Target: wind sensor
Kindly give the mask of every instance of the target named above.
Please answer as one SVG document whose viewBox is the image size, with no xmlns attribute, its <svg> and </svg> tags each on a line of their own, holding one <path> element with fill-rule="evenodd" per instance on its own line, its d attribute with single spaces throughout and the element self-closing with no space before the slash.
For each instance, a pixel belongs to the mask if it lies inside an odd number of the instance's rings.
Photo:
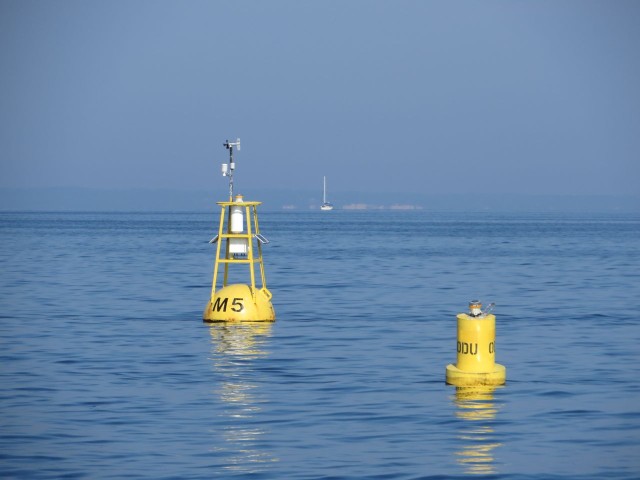
<svg viewBox="0 0 640 480">
<path fill-rule="evenodd" d="M 229 152 L 230 156 L 229 163 L 222 163 L 222 174 L 229 177 L 229 201 L 233 201 L 233 173 L 235 169 L 235 164 L 233 154 L 234 147 L 237 147 L 237 150 L 240 151 L 240 140 L 241 139 L 237 138 L 236 142 L 229 142 L 227 139 L 223 146 L 230 151 Z"/>
</svg>

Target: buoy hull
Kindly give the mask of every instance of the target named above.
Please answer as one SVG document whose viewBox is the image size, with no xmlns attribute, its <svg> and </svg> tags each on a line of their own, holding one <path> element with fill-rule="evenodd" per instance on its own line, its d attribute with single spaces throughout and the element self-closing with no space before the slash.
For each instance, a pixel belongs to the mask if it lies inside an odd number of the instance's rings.
<svg viewBox="0 0 640 480">
<path fill-rule="evenodd" d="M 209 322 L 240 322 L 247 321 L 251 322 L 264 321 L 275 321 L 275 312 L 271 300 L 271 293 L 265 288 L 256 291 L 255 295 L 250 286 L 243 284 L 233 284 L 225 287 L 216 292 L 208 303 L 203 314 L 203 320 Z"/>
<path fill-rule="evenodd" d="M 461 370 L 468 372 L 489 372 L 493 370 L 495 362 L 495 316 L 491 314 L 481 317 L 473 317 L 464 313 L 457 315 L 457 361 L 456 366 Z"/>
</svg>

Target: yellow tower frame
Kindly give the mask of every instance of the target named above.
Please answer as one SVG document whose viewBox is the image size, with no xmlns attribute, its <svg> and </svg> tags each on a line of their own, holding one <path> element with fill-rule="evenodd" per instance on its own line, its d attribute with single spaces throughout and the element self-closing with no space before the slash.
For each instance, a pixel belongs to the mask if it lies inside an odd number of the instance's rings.
<svg viewBox="0 0 640 480">
<path fill-rule="evenodd" d="M 218 234 L 215 239 L 216 247 L 216 254 L 210 300 L 202 318 L 206 321 L 275 321 L 275 313 L 270 301 L 272 296 L 266 285 L 266 279 L 262 251 L 262 244 L 268 242 L 260 234 L 257 211 L 257 206 L 263 202 L 251 201 L 238 200 L 217 203 L 221 208 Z M 240 284 L 229 285 L 229 269 L 232 264 L 249 265 L 250 285 Z M 233 233 L 231 227 L 232 207 L 240 207 L 244 210 L 243 221 L 243 231 L 239 233 Z M 246 242 L 246 256 L 233 253 L 231 247 L 233 238 Z M 221 289 L 218 288 L 220 264 L 224 264 L 224 270 Z M 259 264 L 260 284 L 260 289 L 256 285 L 255 264 Z M 221 249 L 224 242 L 224 251 Z"/>
<path fill-rule="evenodd" d="M 211 294 L 212 299 L 216 293 L 219 265 L 224 263 L 224 274 L 222 287 L 226 287 L 228 284 L 229 264 L 248 264 L 250 272 L 251 286 L 252 292 L 256 291 L 255 263 L 259 263 L 261 282 L 261 287 L 266 290 L 266 280 L 262 254 L 262 242 L 257 241 L 258 251 L 258 255 L 254 257 L 253 241 L 254 237 L 260 235 L 257 212 L 257 208 L 262 202 L 251 201 L 249 202 L 216 202 L 222 207 L 221 211 L 215 263 Z M 240 206 L 245 207 L 246 233 L 231 233 L 231 228 L 230 221 L 226 222 L 228 227 L 224 233 L 225 218 L 227 211 L 230 217 L 232 206 Z M 247 245 L 247 258 L 236 258 L 234 254 L 230 253 L 230 238 L 246 239 Z M 224 257 L 220 257 L 222 242 L 226 238 Z"/>
</svg>

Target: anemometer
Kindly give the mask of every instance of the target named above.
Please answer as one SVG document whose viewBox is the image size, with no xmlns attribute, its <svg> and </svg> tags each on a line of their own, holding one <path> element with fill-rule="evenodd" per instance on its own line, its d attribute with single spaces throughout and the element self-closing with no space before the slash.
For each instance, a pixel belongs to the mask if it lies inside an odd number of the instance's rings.
<svg viewBox="0 0 640 480">
<path fill-rule="evenodd" d="M 233 201 L 233 173 L 235 169 L 235 164 L 233 155 L 233 151 L 234 147 L 237 147 L 237 150 L 240 151 L 240 140 L 239 138 L 234 142 L 229 142 L 227 139 L 223 146 L 228 149 L 230 155 L 229 164 L 225 163 L 222 164 L 222 176 L 229 176 L 229 197 L 230 201 Z"/>
</svg>

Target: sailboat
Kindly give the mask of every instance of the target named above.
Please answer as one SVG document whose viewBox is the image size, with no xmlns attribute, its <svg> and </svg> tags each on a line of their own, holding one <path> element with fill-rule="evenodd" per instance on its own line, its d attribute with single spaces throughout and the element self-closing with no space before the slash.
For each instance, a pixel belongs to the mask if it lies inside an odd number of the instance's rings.
<svg viewBox="0 0 640 480">
<path fill-rule="evenodd" d="M 330 210 L 333 210 L 334 207 L 331 203 L 327 202 L 326 195 L 326 177 L 327 176 L 323 177 L 323 203 L 320 208 L 322 210 L 326 211 Z"/>
</svg>

